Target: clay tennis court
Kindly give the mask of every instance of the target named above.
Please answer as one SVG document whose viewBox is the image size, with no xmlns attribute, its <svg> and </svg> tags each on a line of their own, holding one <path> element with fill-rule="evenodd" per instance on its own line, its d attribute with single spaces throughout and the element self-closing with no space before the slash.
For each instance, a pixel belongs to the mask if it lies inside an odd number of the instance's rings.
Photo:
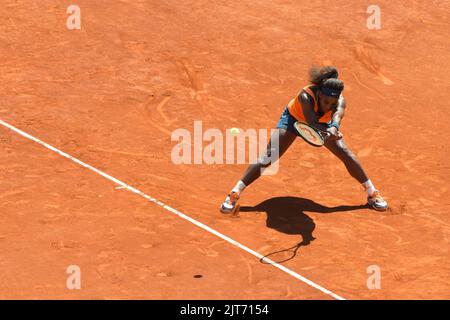
<svg viewBox="0 0 450 320">
<path fill-rule="evenodd" d="M 2 0 L 0 4 L 0 214 L 0 299 L 299 299 L 450 299 L 450 236 L 449 165 L 450 3 L 445 1 L 377 1 L 296 1 L 292 0 L 256 1 L 95 0 L 57 1 Z M 182 127 L 192 132 L 194 121 L 202 121 L 203 128 L 273 129 L 286 103 L 307 83 L 310 65 L 336 65 L 345 84 L 347 111 L 341 128 L 346 140 L 390 205 L 389 211 L 379 213 L 365 206 L 366 196 L 360 185 L 349 176 L 343 164 L 324 148 L 314 148 L 298 139 L 280 161 L 279 174 L 260 178 L 242 197 L 239 216 L 221 215 L 218 207 L 246 166 L 234 164 L 175 165 L 171 159 L 171 132 Z M 311 235 L 316 240 L 304 244 L 277 266 L 262 261 L 231 241 L 265 256 L 294 247 Z M 81 7 L 81 30 L 67 30 L 67 9 L 72 3 Z M 381 7 L 382 29 L 368 30 L 366 23 L 370 3 Z M 68 290 L 66 267 L 77 264 L 81 271 L 81 290 Z M 381 270 L 381 289 L 368 289 L 368 267 L 376 264 Z M 73 157 L 69 159 L 10 128 L 7 124 Z M 126 184 L 115 183 L 92 168 Z M 209 227 L 229 241 L 200 226 Z M 191 222 L 176 213 L 186 214 Z M 72 159 L 91 166 L 86 168 Z"/>
</svg>

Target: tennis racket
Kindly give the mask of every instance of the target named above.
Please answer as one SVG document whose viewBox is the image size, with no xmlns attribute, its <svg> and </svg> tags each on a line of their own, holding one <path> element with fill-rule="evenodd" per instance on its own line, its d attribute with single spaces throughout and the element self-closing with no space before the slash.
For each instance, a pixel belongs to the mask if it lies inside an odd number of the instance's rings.
<svg viewBox="0 0 450 320">
<path fill-rule="evenodd" d="M 314 128 L 311 126 L 303 122 L 298 122 L 298 121 L 294 123 L 294 126 L 301 138 L 302 138 L 308 143 L 313 146 L 318 147 L 320 147 L 324 145 L 326 139 L 330 137 L 330 133 Z"/>
<path fill-rule="evenodd" d="M 282 263 L 290 260 L 294 258 L 297 254 L 298 249 L 302 246 L 302 244 L 298 244 L 290 248 L 277 251 L 268 254 L 264 256 L 264 257 L 260 259 L 260 262 L 264 264 L 273 264 L 265 259 L 267 259 L 267 258 L 271 260 L 276 263 Z"/>
<path fill-rule="evenodd" d="M 309 236 L 302 236 L 304 237 L 302 241 L 294 246 L 291 247 L 287 249 L 284 249 L 273 252 L 266 255 L 262 258 L 260 260 L 261 263 L 267 264 L 271 264 L 271 262 L 267 261 L 267 258 L 271 260 L 276 263 L 282 263 L 290 260 L 294 258 L 295 258 L 300 247 L 309 245 L 311 241 L 315 240 L 315 238 L 311 235 Z"/>
</svg>

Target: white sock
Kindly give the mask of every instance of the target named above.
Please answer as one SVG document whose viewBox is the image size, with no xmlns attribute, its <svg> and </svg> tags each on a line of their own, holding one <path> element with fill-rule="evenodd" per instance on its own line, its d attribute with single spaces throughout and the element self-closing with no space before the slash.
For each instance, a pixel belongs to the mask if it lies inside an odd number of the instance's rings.
<svg viewBox="0 0 450 320">
<path fill-rule="evenodd" d="M 238 194 L 239 196 L 243 190 L 244 190 L 246 186 L 240 179 L 232 190 L 232 192 L 234 192 Z"/>
<path fill-rule="evenodd" d="M 362 184 L 365 190 L 367 191 L 368 195 L 369 196 L 370 196 L 377 190 L 372 183 L 370 179 L 368 180 Z"/>
</svg>

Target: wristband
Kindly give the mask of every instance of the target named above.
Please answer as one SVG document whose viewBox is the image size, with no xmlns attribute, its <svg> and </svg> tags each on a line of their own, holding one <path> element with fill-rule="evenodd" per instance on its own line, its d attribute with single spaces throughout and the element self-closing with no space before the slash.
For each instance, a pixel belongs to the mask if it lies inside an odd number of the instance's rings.
<svg viewBox="0 0 450 320">
<path fill-rule="evenodd" d="M 339 123 L 335 122 L 331 122 L 327 125 L 330 127 L 334 127 L 339 130 L 340 128 Z"/>
</svg>

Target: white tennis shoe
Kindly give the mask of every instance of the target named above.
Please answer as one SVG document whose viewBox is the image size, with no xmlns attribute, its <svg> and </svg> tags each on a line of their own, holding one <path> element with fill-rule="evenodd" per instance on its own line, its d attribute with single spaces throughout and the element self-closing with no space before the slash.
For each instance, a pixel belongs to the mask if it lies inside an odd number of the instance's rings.
<svg viewBox="0 0 450 320">
<path fill-rule="evenodd" d="M 381 193 L 377 190 L 373 192 L 371 196 L 368 197 L 368 204 L 374 209 L 378 211 L 383 211 L 387 210 L 388 206 L 387 202 L 384 199 L 381 195 Z"/>
<path fill-rule="evenodd" d="M 227 214 L 234 213 L 237 207 L 237 202 L 238 204 L 239 197 L 238 193 L 232 191 L 226 198 L 224 202 L 222 204 L 220 210 L 222 213 Z"/>
</svg>

